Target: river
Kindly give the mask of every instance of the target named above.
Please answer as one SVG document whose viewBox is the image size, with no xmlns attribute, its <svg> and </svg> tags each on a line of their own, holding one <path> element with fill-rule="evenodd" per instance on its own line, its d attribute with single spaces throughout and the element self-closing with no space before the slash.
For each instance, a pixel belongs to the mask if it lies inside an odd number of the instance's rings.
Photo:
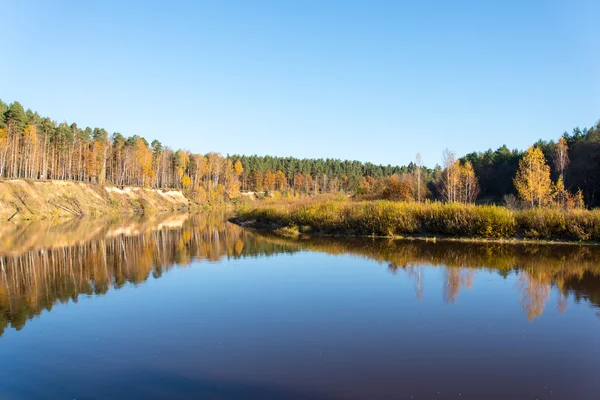
<svg viewBox="0 0 600 400">
<path fill-rule="evenodd" d="M 244 229 L 228 222 L 222 214 L 156 216 L 109 220 L 63 220 L 0 224 L 0 399 L 10 399 L 412 399 L 595 399 L 600 389 L 600 246 L 479 244 L 316 237 L 293 240 Z"/>
</svg>

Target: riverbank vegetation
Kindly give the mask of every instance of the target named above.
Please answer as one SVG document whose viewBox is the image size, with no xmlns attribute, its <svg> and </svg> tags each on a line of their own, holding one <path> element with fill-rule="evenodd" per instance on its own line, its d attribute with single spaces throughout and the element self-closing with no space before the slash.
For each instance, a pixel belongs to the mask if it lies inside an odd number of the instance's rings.
<svg viewBox="0 0 600 400">
<path fill-rule="evenodd" d="M 439 167 L 434 181 L 428 186 L 424 184 L 421 166 L 414 168 L 411 173 L 403 172 L 384 179 L 382 187 L 372 193 L 356 193 L 352 200 L 324 201 L 320 200 L 293 202 L 279 204 L 271 202 L 254 204 L 250 207 L 241 207 L 238 214 L 240 222 L 264 228 L 269 227 L 287 235 L 302 232 L 364 236 L 431 236 L 490 239 L 532 239 L 600 242 L 600 210 L 587 210 L 584 191 L 581 187 L 567 189 L 566 178 L 570 162 L 568 134 L 552 145 L 551 167 L 541 145 L 531 147 L 520 156 L 511 180 L 512 184 L 503 198 L 503 205 L 475 204 L 481 191 L 481 185 L 470 157 L 457 160 L 452 152 L 444 151 L 443 168 Z M 599 124 L 595 129 L 585 130 L 586 138 L 580 141 L 600 139 Z M 592 205 L 596 201 L 593 191 L 587 197 Z M 557 178 L 551 176 L 554 168 Z"/>
<path fill-rule="evenodd" d="M 288 232 L 295 230 L 299 232 L 359 236 L 424 236 L 493 239 L 520 239 L 586 241 L 600 242 L 600 210 L 549 208 L 509 209 L 502 206 L 434 202 L 436 203 L 396 202 L 386 200 L 370 201 L 337 200 L 316 201 L 266 202 L 259 204 L 241 206 L 238 211 L 238 221 L 252 226 L 272 229 L 287 228 Z"/>
</svg>

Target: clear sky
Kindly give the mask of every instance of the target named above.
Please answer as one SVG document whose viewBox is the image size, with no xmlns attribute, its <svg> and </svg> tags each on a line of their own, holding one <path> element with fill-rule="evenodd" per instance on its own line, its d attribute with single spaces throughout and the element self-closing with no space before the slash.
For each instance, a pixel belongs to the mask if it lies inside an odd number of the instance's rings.
<svg viewBox="0 0 600 400">
<path fill-rule="evenodd" d="M 505 144 L 512 148 L 525 148 L 539 138 L 551 139 L 576 126 L 590 126 L 600 118 L 600 1 L 594 1 L 309 1 L 38 1 L 2 1 L 0 98 L 6 102 L 20 101 L 23 105 L 61 122 L 66 121 L 161 141 L 166 145 L 191 151 L 353 159 L 388 164 L 407 164 L 420 151 L 427 165 L 439 163 L 443 149 L 449 147 L 459 155 Z"/>
</svg>

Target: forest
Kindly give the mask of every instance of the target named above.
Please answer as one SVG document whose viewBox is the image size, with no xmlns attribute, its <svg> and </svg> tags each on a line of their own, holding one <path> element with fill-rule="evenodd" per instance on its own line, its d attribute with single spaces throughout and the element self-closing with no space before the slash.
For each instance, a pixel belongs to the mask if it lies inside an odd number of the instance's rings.
<svg viewBox="0 0 600 400">
<path fill-rule="evenodd" d="M 483 152 L 473 152 L 459 158 L 448 149 L 442 156 L 442 163 L 431 168 L 422 165 L 420 154 L 416 155 L 415 160 L 404 166 L 381 165 L 338 159 L 301 159 L 290 157 L 231 155 L 223 156 L 217 153 L 193 153 L 185 149 L 174 150 L 156 140 L 150 142 L 138 134 L 127 137 L 118 132 L 110 133 L 101 128 L 79 127 L 76 123 L 56 122 L 14 102 L 8 105 L 0 100 L 0 178 L 73 180 L 101 184 L 142 186 L 156 188 L 175 188 L 184 190 L 189 197 L 198 202 L 218 202 L 238 197 L 241 191 L 255 192 L 259 195 L 294 197 L 339 192 L 353 195 L 360 200 L 384 199 L 413 201 L 440 200 L 450 202 L 498 204 L 512 206 L 542 206 L 556 204 L 569 208 L 598 206 L 600 201 L 600 122 L 589 128 L 574 128 L 571 134 L 565 132 L 555 141 L 538 141 L 527 151 L 511 150 L 506 146 Z"/>
<path fill-rule="evenodd" d="M 127 137 L 117 132 L 110 134 L 103 128 L 79 127 L 76 123 L 58 122 L 25 108 L 18 101 L 8 105 L 0 100 L 0 178 L 72 180 L 101 184 L 142 186 L 156 188 L 173 188 L 182 189 L 197 202 L 229 200 L 238 196 L 240 189 L 255 191 L 292 190 L 315 193 L 344 190 L 349 192 L 357 189 L 362 177 L 384 178 L 408 170 L 404 168 L 335 160 L 300 160 L 291 158 L 223 156 L 213 152 L 201 154 L 180 149 L 174 150 L 156 140 L 150 142 L 143 137 L 136 135 Z"/>
<path fill-rule="evenodd" d="M 540 140 L 533 144 L 534 148 L 540 149 L 549 167 L 552 182 L 557 182 L 562 174 L 564 187 L 569 193 L 576 193 L 581 189 L 585 203 L 589 207 L 597 207 L 600 203 L 600 121 L 589 128 L 574 128 L 570 134 L 565 132 L 555 141 Z M 481 189 L 478 199 L 493 202 L 499 202 L 507 195 L 518 195 L 517 189 L 514 184 L 514 179 L 524 152 L 517 150 L 509 150 L 505 145 L 494 151 L 490 149 L 484 152 L 474 152 L 466 155 L 460 160 L 469 161 L 472 165 Z"/>
</svg>

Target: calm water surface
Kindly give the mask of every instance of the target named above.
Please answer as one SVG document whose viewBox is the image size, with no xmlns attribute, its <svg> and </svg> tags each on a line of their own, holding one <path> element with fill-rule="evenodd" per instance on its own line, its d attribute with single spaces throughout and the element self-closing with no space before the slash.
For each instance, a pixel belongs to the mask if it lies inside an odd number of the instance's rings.
<svg viewBox="0 0 600 400">
<path fill-rule="evenodd" d="M 217 215 L 184 215 L 122 221 L 74 221 L 0 225 L 0 399 L 148 399 L 157 398 L 254 399 L 599 399 L 600 393 L 600 247 L 430 243 L 375 240 L 316 238 L 294 241 L 243 230 Z"/>
</svg>

